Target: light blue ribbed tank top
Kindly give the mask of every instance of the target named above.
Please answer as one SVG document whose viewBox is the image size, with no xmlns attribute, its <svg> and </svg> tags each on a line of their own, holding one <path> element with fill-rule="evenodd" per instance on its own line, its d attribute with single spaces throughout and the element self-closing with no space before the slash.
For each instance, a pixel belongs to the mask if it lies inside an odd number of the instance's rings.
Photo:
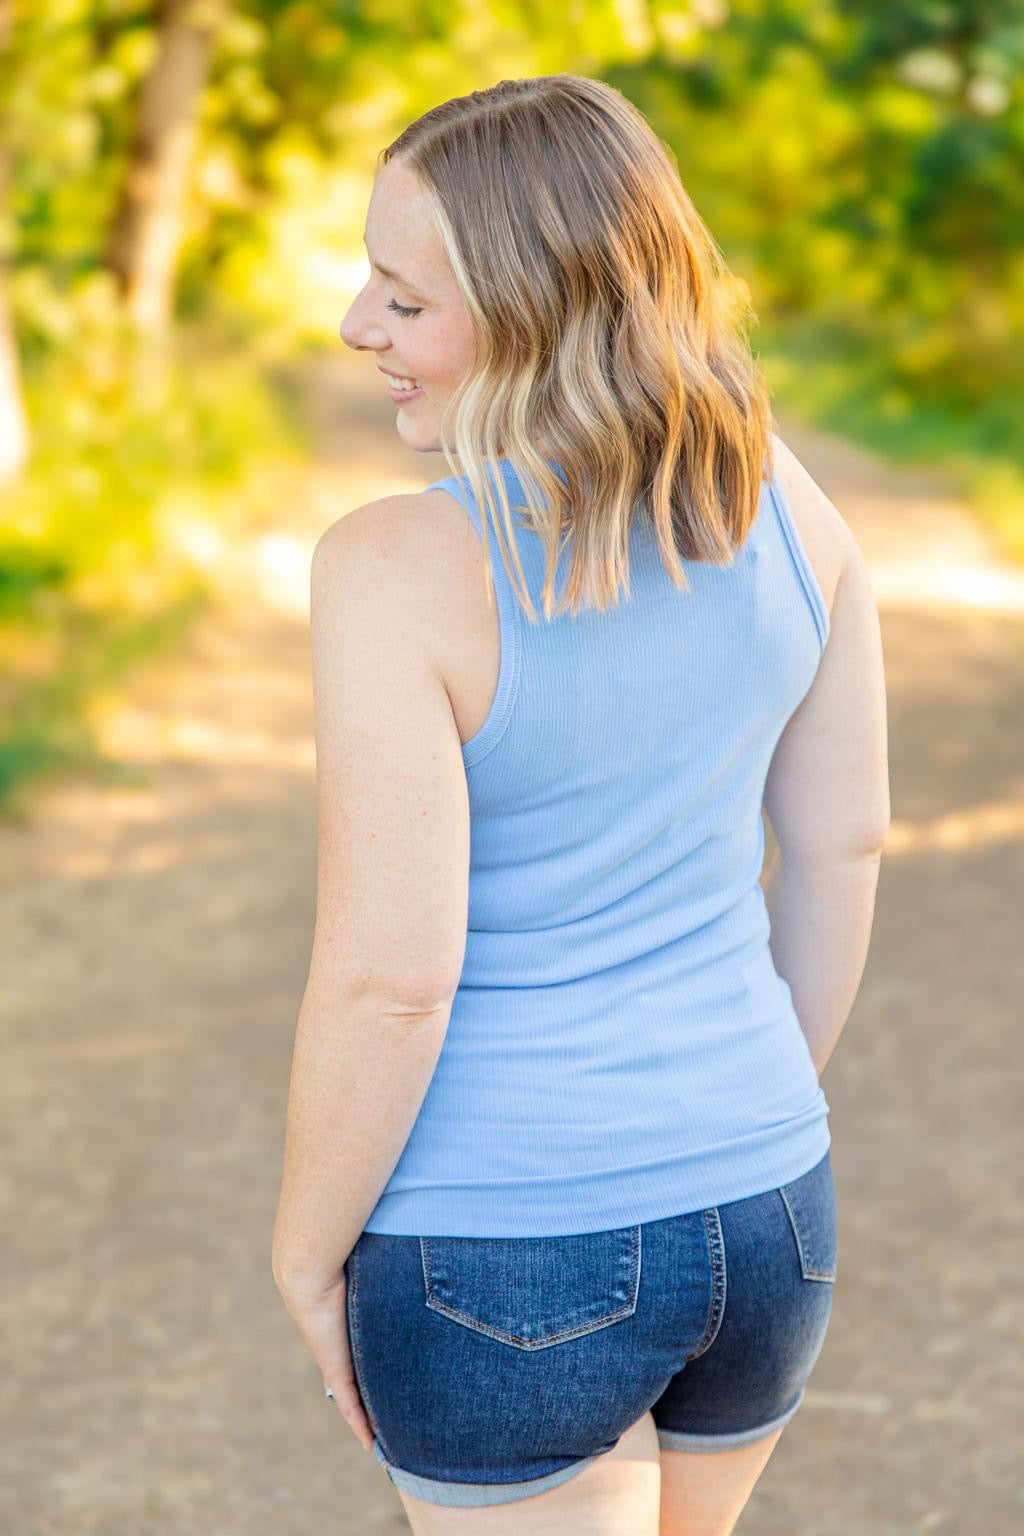
<svg viewBox="0 0 1024 1536">
<path fill-rule="evenodd" d="M 463 749 L 470 808 L 468 933 L 463 968 L 436 1070 L 398 1164 L 365 1226 L 371 1232 L 408 1235 L 533 1236 L 581 1233 L 652 1221 L 765 1192 L 808 1171 L 829 1148 L 828 1108 L 786 984 L 774 967 L 760 876 L 764 854 L 763 790 L 775 743 L 812 683 L 829 631 L 828 611 L 777 477 L 762 483 L 758 515 L 731 569 L 685 560 L 689 591 L 678 590 L 662 566 L 651 524 L 636 517 L 630 536 L 631 597 L 602 613 L 588 607 L 547 621 L 542 607 L 543 548 L 539 537 L 517 516 L 517 543 L 539 622 L 533 625 L 518 605 L 491 531 L 490 546 L 500 624 L 500 673 L 490 713 Z M 465 475 L 433 482 L 457 498 L 481 534 L 480 514 Z M 513 507 L 526 505 L 522 487 L 508 459 L 497 460 Z M 562 551 L 555 591 L 562 593 L 569 552 Z"/>
</svg>

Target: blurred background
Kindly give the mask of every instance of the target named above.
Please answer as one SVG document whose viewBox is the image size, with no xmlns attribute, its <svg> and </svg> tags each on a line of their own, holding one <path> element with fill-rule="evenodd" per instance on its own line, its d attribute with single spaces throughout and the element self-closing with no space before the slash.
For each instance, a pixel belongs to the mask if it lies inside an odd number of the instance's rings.
<svg viewBox="0 0 1024 1536">
<path fill-rule="evenodd" d="M 869 559 L 883 617 L 894 803 L 872 951 L 853 1017 L 826 1072 L 840 1208 L 840 1271 L 833 1325 L 803 1410 L 776 1451 L 739 1525 L 749 1536 L 1017 1532 L 1024 1528 L 1021 1425 L 1022 1138 L 1014 1078 L 1021 1025 L 1024 756 L 1024 1 L 580 0 L 552 8 L 511 0 L 0 0 L 0 920 L 3 924 L 5 1273 L 0 1285 L 9 1421 L 0 1456 L 12 1532 L 309 1531 L 315 1518 L 351 1532 L 406 1529 L 396 1493 L 331 1408 L 273 1289 L 269 1259 L 290 1051 L 313 925 L 315 835 L 307 612 L 309 554 L 328 523 L 368 498 L 429 484 L 447 466 L 404 447 L 373 361 L 345 349 L 336 328 L 367 274 L 361 235 L 378 150 L 427 107 L 507 77 L 567 71 L 604 78 L 632 99 L 676 155 L 685 186 L 750 296 L 760 322 L 752 336 L 786 440 L 848 519 Z"/>
<path fill-rule="evenodd" d="M 309 456 L 311 419 L 295 402 L 302 363 L 343 352 L 336 327 L 365 276 L 361 236 L 376 154 L 409 120 L 438 101 L 510 76 L 562 71 L 597 74 L 627 93 L 676 153 L 685 185 L 751 295 L 761 323 L 753 338 L 778 405 L 901 460 L 945 467 L 1012 559 L 1024 559 L 1024 5 L 917 3 L 589 0 L 548 11 L 516 0 L 439 6 L 402 0 L 0 0 L 2 107 L 0 322 L 0 462 L 4 499 L 0 571 L 0 655 L 4 664 L 0 796 L 55 767 L 95 759 L 98 698 L 143 651 L 176 643 L 226 544 L 281 528 L 281 474 Z"/>
</svg>

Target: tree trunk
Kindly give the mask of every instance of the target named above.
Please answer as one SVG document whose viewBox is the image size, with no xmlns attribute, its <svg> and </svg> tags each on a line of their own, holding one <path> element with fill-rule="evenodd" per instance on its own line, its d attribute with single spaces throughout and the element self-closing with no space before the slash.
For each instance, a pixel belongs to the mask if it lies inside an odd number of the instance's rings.
<svg viewBox="0 0 1024 1536">
<path fill-rule="evenodd" d="M 20 365 L 13 321 L 8 302 L 8 276 L 13 263 L 13 243 L 7 205 L 9 165 L 3 130 L 3 118 L 0 114 L 0 483 L 12 480 L 25 465 L 29 454 L 30 432 L 22 395 Z M 0 67 L 6 77 L 11 67 L 10 54 L 13 30 L 13 0 L 0 0 Z"/>
<path fill-rule="evenodd" d="M 205 83 L 216 35 L 226 16 L 228 0 L 160 0 L 157 9 L 159 36 L 155 61 L 142 86 L 132 147 L 108 246 L 108 263 L 116 275 L 129 314 L 138 329 L 151 333 L 164 330 L 173 312 L 174 283 L 195 140 L 197 110 Z"/>
</svg>

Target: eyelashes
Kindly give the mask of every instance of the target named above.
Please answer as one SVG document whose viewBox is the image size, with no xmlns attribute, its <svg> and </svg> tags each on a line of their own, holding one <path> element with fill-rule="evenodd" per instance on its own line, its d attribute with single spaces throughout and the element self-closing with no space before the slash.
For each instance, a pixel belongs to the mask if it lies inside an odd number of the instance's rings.
<svg viewBox="0 0 1024 1536">
<path fill-rule="evenodd" d="M 421 312 L 419 308 L 406 307 L 399 304 L 392 298 L 385 307 L 404 318 L 413 318 Z"/>
</svg>

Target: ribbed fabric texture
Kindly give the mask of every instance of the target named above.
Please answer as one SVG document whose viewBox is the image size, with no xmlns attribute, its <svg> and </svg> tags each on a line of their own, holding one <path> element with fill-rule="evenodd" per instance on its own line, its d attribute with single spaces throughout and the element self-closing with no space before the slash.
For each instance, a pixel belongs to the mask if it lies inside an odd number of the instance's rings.
<svg viewBox="0 0 1024 1536">
<path fill-rule="evenodd" d="M 812 683 L 829 632 L 828 612 L 777 477 L 762 486 L 758 516 L 732 568 L 685 561 L 689 591 L 677 590 L 661 564 L 652 526 L 637 517 L 630 535 L 631 596 L 611 609 L 545 619 L 542 606 L 543 552 L 539 537 L 517 516 L 517 543 L 539 622 L 532 624 L 516 600 L 492 535 L 490 545 L 500 621 L 501 673 L 488 718 L 463 749 L 471 813 L 468 931 L 463 969 L 438 1063 L 409 1139 L 365 1229 L 388 1235 L 535 1236 L 583 1233 L 651 1221 L 764 1192 L 807 1172 L 829 1148 L 828 1108 L 786 984 L 774 968 L 762 889 L 764 784 L 776 742 Z M 465 476 L 434 481 L 458 499 L 481 534 L 480 514 Z M 526 503 L 508 460 L 497 460 L 514 508 Z M 560 596 L 569 554 L 563 552 L 555 588 Z"/>
</svg>

